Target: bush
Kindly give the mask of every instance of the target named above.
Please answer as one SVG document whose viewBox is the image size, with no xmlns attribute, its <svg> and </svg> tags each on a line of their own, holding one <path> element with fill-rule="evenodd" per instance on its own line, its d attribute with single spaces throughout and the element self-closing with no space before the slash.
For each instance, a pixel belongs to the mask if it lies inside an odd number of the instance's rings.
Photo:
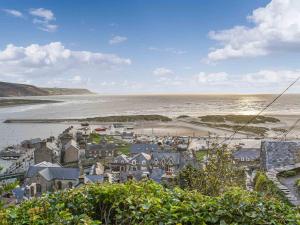
<svg viewBox="0 0 300 225">
<path fill-rule="evenodd" d="M 287 177 L 291 177 L 296 176 L 296 171 L 291 170 L 289 171 L 285 171 L 279 174 L 281 176 L 287 178 Z"/>
<path fill-rule="evenodd" d="M 185 224 L 189 225 L 196 224 L 205 224 L 209 225 L 218 224 L 240 224 L 244 225 L 257 224 L 286 224 L 294 225 L 300 222 L 298 212 L 291 207 L 277 200 L 268 198 L 261 197 L 257 193 L 244 191 L 240 189 L 233 189 L 218 197 L 210 197 L 202 195 L 194 191 L 185 191 L 176 188 L 173 190 L 165 189 L 160 185 L 151 181 L 137 183 L 131 182 L 124 184 L 92 184 L 84 186 L 79 189 L 75 189 L 59 193 L 51 194 L 38 199 L 25 202 L 19 206 L 3 210 L 0 214 L 1 219 L 0 224 L 113 224 L 124 224 L 128 225 L 139 224 L 145 224 L 150 225 L 159 224 L 163 225 L 172 224 Z"/>
<path fill-rule="evenodd" d="M 258 171 L 254 179 L 254 190 L 262 194 L 267 197 L 270 197 L 275 198 L 286 203 L 286 204 L 290 204 L 288 200 L 282 191 L 270 180 L 268 178 L 263 172 Z"/>
</svg>

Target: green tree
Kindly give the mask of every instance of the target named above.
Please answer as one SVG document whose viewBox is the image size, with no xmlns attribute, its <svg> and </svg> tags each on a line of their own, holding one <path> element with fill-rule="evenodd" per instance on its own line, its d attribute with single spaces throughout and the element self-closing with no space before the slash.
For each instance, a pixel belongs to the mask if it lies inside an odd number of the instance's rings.
<svg viewBox="0 0 300 225">
<path fill-rule="evenodd" d="M 12 182 L 14 183 L 4 184 L 0 184 L 0 207 L 1 209 L 4 205 L 3 198 L 2 196 L 7 193 L 11 193 L 11 191 L 19 184 L 16 182 Z M 0 167 L 0 174 L 1 172 L 3 169 L 4 168 Z"/>
<path fill-rule="evenodd" d="M 179 173 L 178 179 L 180 186 L 183 188 L 191 190 L 196 190 L 206 195 L 215 196 L 219 195 L 231 187 L 244 187 L 245 183 L 245 175 L 244 171 L 236 165 L 232 157 L 232 151 L 225 145 L 220 147 L 212 146 L 212 149 L 208 151 L 206 161 L 200 169 L 193 168 L 192 166 L 188 166 Z"/>
</svg>

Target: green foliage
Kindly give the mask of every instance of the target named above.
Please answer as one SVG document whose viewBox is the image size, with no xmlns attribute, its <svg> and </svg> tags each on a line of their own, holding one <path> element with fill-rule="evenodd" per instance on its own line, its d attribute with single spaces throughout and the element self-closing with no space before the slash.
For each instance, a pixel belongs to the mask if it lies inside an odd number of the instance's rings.
<svg viewBox="0 0 300 225">
<path fill-rule="evenodd" d="M 100 134 L 95 133 L 91 133 L 89 138 L 91 142 L 96 144 L 100 143 L 101 138 Z"/>
<path fill-rule="evenodd" d="M 287 129 L 281 128 L 272 128 L 270 129 L 276 132 L 285 133 L 287 132 Z"/>
<path fill-rule="evenodd" d="M 180 119 L 185 118 L 189 118 L 191 116 L 185 115 L 181 115 L 176 118 Z"/>
<path fill-rule="evenodd" d="M 300 186 L 300 179 L 298 179 L 295 183 L 296 186 L 299 190 Z"/>
<path fill-rule="evenodd" d="M 297 173 L 295 172 L 297 171 L 291 170 L 287 171 L 285 171 L 279 174 L 279 176 L 283 177 L 287 177 L 285 178 L 290 177 L 296 176 Z"/>
<path fill-rule="evenodd" d="M 275 198 L 284 202 L 287 204 L 291 204 L 289 202 L 282 191 L 278 189 L 278 187 L 270 180 L 267 177 L 264 172 L 258 171 L 254 179 L 254 190 L 260 193 L 269 198 Z"/>
<path fill-rule="evenodd" d="M 204 116 L 200 117 L 203 122 L 222 123 L 226 122 L 225 121 L 238 124 L 244 124 L 252 120 L 251 122 L 252 124 L 265 123 L 269 122 L 271 123 L 275 123 L 280 122 L 280 120 L 276 118 L 272 117 L 262 116 L 256 116 L 254 119 L 254 115 L 206 115 L 208 116 Z"/>
<path fill-rule="evenodd" d="M 248 192 L 238 189 L 233 189 L 218 197 L 210 197 L 202 195 L 194 191 L 185 191 L 176 188 L 173 190 L 165 189 L 160 185 L 151 181 L 137 183 L 131 182 L 124 184 L 105 184 L 101 185 L 93 184 L 87 185 L 79 189 L 75 189 L 50 195 L 37 199 L 25 202 L 19 206 L 3 210 L 0 214 L 0 225 L 9 224 L 13 225 L 26 224 L 102 224 L 124 224 L 128 225 L 143 224 L 152 225 L 156 224 L 167 225 L 175 224 L 190 225 L 194 224 L 211 225 L 223 224 L 242 225 L 249 225 L 253 224 L 258 225 L 277 224 L 295 225 L 299 223 L 299 214 L 296 210 L 285 204 L 273 199 L 268 199 L 260 196 L 254 192 Z"/>
<path fill-rule="evenodd" d="M 83 119 L 79 119 L 79 121 L 88 121 L 107 122 L 127 122 L 144 121 L 161 121 L 168 122 L 166 121 L 171 121 L 173 120 L 165 116 L 159 115 L 125 115 L 123 116 L 114 116 L 100 117 L 96 117 Z"/>
<path fill-rule="evenodd" d="M 204 158 L 206 155 L 207 157 L 207 151 L 205 150 L 199 150 L 201 151 L 196 151 L 195 155 L 196 153 L 196 157 L 197 161 L 201 162 Z"/>
<path fill-rule="evenodd" d="M 245 187 L 245 175 L 244 171 L 237 166 L 234 162 L 232 158 L 232 154 L 230 150 L 224 144 L 224 146 L 216 148 L 213 147 L 207 154 L 207 161 L 204 166 L 204 167 L 200 169 L 196 169 L 191 166 L 188 166 L 180 172 L 178 177 L 178 181 L 181 187 L 187 189 L 192 190 L 196 190 L 206 195 L 214 196 L 218 196 L 231 187 Z"/>
</svg>

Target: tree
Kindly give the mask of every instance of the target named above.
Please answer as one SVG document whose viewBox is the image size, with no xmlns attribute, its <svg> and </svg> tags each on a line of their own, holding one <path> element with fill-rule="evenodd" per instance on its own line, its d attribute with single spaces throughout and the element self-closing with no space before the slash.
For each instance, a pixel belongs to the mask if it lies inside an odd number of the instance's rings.
<svg viewBox="0 0 300 225">
<path fill-rule="evenodd" d="M 231 187 L 244 187 L 245 183 L 245 175 L 244 170 L 238 167 L 235 163 L 232 157 L 232 151 L 225 145 L 220 147 L 216 147 L 216 145 L 212 145 L 212 149 L 208 151 L 207 158 L 202 168 L 198 169 L 188 166 L 180 172 L 178 179 L 179 185 L 183 188 L 191 190 L 196 190 L 206 195 L 215 196 L 219 195 Z"/>
<path fill-rule="evenodd" d="M 11 191 L 19 184 L 16 182 L 12 182 L 14 183 L 4 184 L 0 184 L 0 210 L 3 207 L 4 203 L 2 199 L 4 197 L 2 197 L 4 194 L 11 193 Z M 0 173 L 3 169 L 2 166 L 1 168 L 0 166 Z"/>
</svg>

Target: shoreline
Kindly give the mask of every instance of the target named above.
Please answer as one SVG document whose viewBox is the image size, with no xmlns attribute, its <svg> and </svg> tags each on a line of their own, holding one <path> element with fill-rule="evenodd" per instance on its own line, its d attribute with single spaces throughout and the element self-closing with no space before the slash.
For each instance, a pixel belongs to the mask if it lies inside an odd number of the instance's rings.
<svg viewBox="0 0 300 225">
<path fill-rule="evenodd" d="M 40 104 L 55 103 L 60 103 L 64 101 L 48 100 L 44 100 L 26 99 L 0 99 L 0 108 L 4 108 L 11 107 L 27 105 L 36 105 Z"/>
</svg>

